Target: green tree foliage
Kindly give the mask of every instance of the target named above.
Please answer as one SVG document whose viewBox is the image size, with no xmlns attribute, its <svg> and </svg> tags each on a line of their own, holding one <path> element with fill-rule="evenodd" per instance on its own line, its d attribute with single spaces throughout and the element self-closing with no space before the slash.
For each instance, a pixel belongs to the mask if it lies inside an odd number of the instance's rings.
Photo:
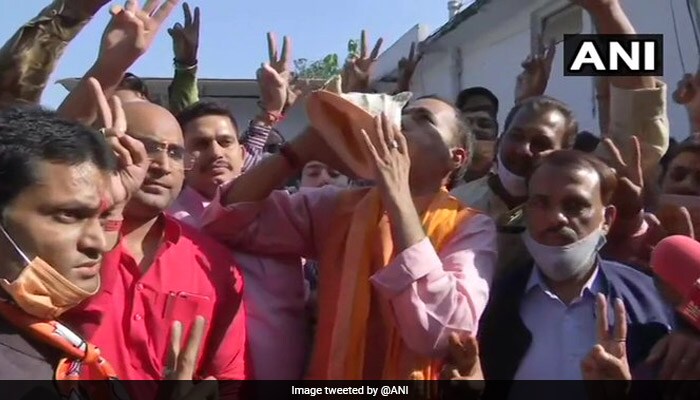
<svg viewBox="0 0 700 400">
<path fill-rule="evenodd" d="M 327 80 L 341 73 L 343 65 L 341 65 L 339 57 L 336 53 L 326 55 L 322 60 L 313 61 L 303 58 L 294 60 L 294 66 L 298 77 L 302 79 L 320 79 Z M 345 62 L 354 57 L 359 56 L 359 41 L 354 39 L 348 41 L 347 50 L 348 53 L 346 57 Z"/>
</svg>

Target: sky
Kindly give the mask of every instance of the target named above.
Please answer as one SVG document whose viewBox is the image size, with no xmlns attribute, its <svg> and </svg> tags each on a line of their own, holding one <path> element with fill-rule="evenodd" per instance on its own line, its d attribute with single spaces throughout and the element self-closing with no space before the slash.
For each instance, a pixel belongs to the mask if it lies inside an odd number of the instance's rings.
<svg viewBox="0 0 700 400">
<path fill-rule="evenodd" d="M 293 39 L 293 58 L 319 59 L 330 53 L 338 53 L 342 60 L 346 52 L 347 40 L 359 37 L 362 29 L 367 29 L 371 43 L 380 36 L 384 38 L 385 49 L 417 23 L 425 24 L 432 32 L 447 21 L 447 0 L 268 0 L 190 0 L 189 5 L 201 8 L 201 25 L 198 76 L 202 78 L 253 78 L 256 70 L 267 57 L 266 33 L 273 30 L 278 36 L 287 35 Z M 48 84 L 42 99 L 42 105 L 56 108 L 67 94 L 66 90 L 55 82 L 59 79 L 82 76 L 94 62 L 102 33 L 109 19 L 108 4 L 98 14 L 68 46 Z M 182 8 L 178 8 L 169 17 L 150 50 L 129 71 L 144 77 L 172 77 L 172 40 L 165 29 L 183 20 Z M 3 42 L 9 39 L 19 27 L 35 16 L 50 0 L 22 0 L 13 3 L 11 12 L 0 13 L 0 37 Z"/>
</svg>

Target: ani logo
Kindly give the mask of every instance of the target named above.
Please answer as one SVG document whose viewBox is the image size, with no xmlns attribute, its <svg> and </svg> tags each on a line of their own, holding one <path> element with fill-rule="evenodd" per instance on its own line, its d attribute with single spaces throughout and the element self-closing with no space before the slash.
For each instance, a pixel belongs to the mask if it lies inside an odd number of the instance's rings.
<svg viewBox="0 0 700 400">
<path fill-rule="evenodd" d="M 565 35 L 564 50 L 565 76 L 663 76 L 663 35 Z"/>
</svg>

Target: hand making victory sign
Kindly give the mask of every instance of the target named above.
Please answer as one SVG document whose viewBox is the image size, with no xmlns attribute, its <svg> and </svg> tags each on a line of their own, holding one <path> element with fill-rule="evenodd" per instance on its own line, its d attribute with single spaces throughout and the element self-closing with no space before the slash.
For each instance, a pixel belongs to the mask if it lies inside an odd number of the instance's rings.
<svg viewBox="0 0 700 400">
<path fill-rule="evenodd" d="M 292 57 L 291 54 L 291 39 L 285 36 L 283 42 L 281 52 L 278 52 L 277 40 L 274 33 L 270 32 L 267 35 L 269 62 L 263 64 L 257 73 L 258 80 L 261 91 L 261 106 L 265 112 L 269 114 L 276 121 L 269 121 L 272 123 L 276 122 L 294 103 L 299 93 L 294 91 L 292 87 L 294 76 L 290 67 Z"/>
<path fill-rule="evenodd" d="M 516 79 L 515 99 L 516 103 L 530 97 L 543 95 L 545 91 L 550 77 L 556 49 L 556 44 L 553 40 L 546 49 L 542 41 L 542 37 L 538 37 L 538 47 L 536 53 L 528 56 L 522 63 L 523 71 Z"/>
<path fill-rule="evenodd" d="M 111 9 L 112 19 L 103 36 L 100 51 L 100 61 L 108 65 L 119 66 L 127 69 L 142 55 L 150 48 L 162 24 L 176 6 L 180 0 L 167 0 L 161 5 L 161 0 L 148 0 L 141 9 L 137 0 L 127 0 L 125 6 L 115 6 Z"/>
<path fill-rule="evenodd" d="M 639 140 L 636 136 L 632 136 L 629 142 L 633 150 L 626 154 L 631 154 L 631 159 L 625 160 L 620 149 L 611 139 L 607 138 L 603 139 L 603 145 L 612 156 L 609 162 L 610 166 L 614 169 L 619 177 L 619 184 L 614 194 L 612 202 L 617 208 L 619 218 L 631 218 L 637 216 L 644 207 L 644 200 L 643 196 L 644 186 L 641 158 L 641 148 Z"/>
<path fill-rule="evenodd" d="M 398 64 L 399 76 L 397 83 L 397 93 L 410 91 L 410 83 L 416 68 L 422 57 L 422 54 L 416 54 L 416 44 L 414 41 L 411 45 L 408 57 L 405 57 L 400 60 Z"/>
<path fill-rule="evenodd" d="M 627 315 L 624 304 L 621 299 L 614 299 L 614 311 L 615 325 L 611 331 L 608 319 L 608 304 L 604 295 L 598 293 L 596 300 L 597 343 L 581 363 L 581 370 L 584 379 L 588 381 L 615 381 L 613 382 L 591 382 L 588 387 L 591 392 L 591 398 L 600 399 L 624 399 L 629 387 L 628 382 L 632 380 L 627 355 L 626 343 L 627 339 Z"/>
<path fill-rule="evenodd" d="M 126 135 L 127 124 L 125 114 L 120 101 L 115 95 L 108 102 L 98 81 L 90 77 L 89 82 L 95 102 L 98 106 L 98 125 L 118 159 L 118 171 L 112 178 L 110 188 L 112 207 L 121 209 L 125 207 L 131 197 L 141 186 L 145 178 L 148 167 L 148 158 L 143 144 L 138 140 Z"/>
<path fill-rule="evenodd" d="M 194 400 L 217 399 L 218 387 L 215 377 L 208 377 L 198 384 L 194 384 L 193 379 L 195 379 L 203 341 L 204 341 L 206 321 L 204 317 L 196 316 L 187 343 L 183 350 L 183 325 L 179 320 L 173 323 L 170 334 L 170 344 L 167 365 L 164 375 L 164 380 L 171 380 L 182 381 L 175 385 L 170 400 Z"/>
<path fill-rule="evenodd" d="M 342 74 L 342 90 L 344 93 L 355 92 L 364 92 L 369 90 L 369 85 L 371 69 L 375 63 L 379 55 L 383 42 L 382 38 L 378 39 L 372 51 L 368 55 L 368 40 L 366 31 L 364 29 L 361 34 L 360 47 L 360 52 L 358 57 L 353 57 L 345 64 Z"/>
<path fill-rule="evenodd" d="M 183 5 L 184 19 L 184 26 L 177 22 L 168 32 L 173 40 L 173 47 L 175 58 L 175 62 L 187 67 L 193 67 L 197 65 L 197 57 L 199 44 L 200 26 L 200 11 L 199 7 L 195 7 L 194 12 L 194 19 L 189 4 L 185 2 Z"/>
</svg>

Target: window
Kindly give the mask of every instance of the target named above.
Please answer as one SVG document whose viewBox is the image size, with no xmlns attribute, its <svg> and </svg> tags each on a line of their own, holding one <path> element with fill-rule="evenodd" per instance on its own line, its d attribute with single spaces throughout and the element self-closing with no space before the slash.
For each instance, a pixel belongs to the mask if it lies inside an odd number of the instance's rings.
<svg viewBox="0 0 700 400">
<path fill-rule="evenodd" d="M 532 13 L 531 18 L 531 28 L 533 51 L 536 47 L 538 36 L 541 36 L 545 46 L 553 40 L 557 43 L 563 42 L 565 34 L 580 34 L 583 30 L 583 17 L 584 13 L 582 8 L 572 4 L 568 1 L 555 0 Z"/>
</svg>

